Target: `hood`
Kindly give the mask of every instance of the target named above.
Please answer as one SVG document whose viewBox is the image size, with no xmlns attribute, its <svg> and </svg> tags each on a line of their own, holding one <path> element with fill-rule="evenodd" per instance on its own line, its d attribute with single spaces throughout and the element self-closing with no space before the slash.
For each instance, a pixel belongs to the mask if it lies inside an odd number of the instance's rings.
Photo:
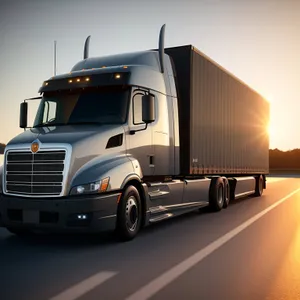
<svg viewBox="0 0 300 300">
<path fill-rule="evenodd" d="M 97 136 L 106 135 L 105 133 L 111 133 L 113 137 L 113 135 L 119 134 L 124 132 L 122 125 L 83 125 L 78 124 L 78 125 L 55 126 L 32 128 L 27 130 L 15 137 L 9 142 L 7 146 L 12 146 L 15 144 L 31 144 L 34 140 L 38 139 L 42 143 L 66 143 L 72 146 L 79 142 L 89 139 L 97 140 Z"/>
</svg>

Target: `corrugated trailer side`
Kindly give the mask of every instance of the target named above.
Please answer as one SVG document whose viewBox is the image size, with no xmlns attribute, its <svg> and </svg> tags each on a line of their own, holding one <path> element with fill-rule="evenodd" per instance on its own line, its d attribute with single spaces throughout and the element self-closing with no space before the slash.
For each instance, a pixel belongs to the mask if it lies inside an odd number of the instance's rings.
<svg viewBox="0 0 300 300">
<path fill-rule="evenodd" d="M 180 136 L 186 136 L 180 140 L 180 146 L 185 148 L 181 153 L 181 171 L 185 174 L 233 174 L 237 175 L 254 174 L 267 174 L 269 170 L 269 140 L 267 130 L 269 119 L 269 103 L 251 88 L 225 70 L 195 48 L 191 46 L 174 48 L 170 55 L 173 59 L 177 74 L 177 82 L 179 86 L 179 116 L 181 124 L 180 129 Z M 189 80 L 189 92 L 181 87 L 183 81 L 185 86 Z M 188 68 L 191 76 L 186 74 Z M 189 68 L 181 66 L 189 64 Z"/>
</svg>

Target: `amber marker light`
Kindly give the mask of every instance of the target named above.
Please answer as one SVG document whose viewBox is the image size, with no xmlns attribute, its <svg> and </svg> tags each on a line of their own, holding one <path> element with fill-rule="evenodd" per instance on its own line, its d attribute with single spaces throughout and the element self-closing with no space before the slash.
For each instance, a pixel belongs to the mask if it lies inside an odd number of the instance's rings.
<svg viewBox="0 0 300 300">
<path fill-rule="evenodd" d="M 104 192 L 108 189 L 109 181 L 109 177 L 105 178 L 101 181 L 100 189 L 99 190 L 100 192 Z"/>
<path fill-rule="evenodd" d="M 117 205 L 119 203 L 122 195 L 122 193 L 120 194 L 119 195 L 117 199 Z"/>
</svg>

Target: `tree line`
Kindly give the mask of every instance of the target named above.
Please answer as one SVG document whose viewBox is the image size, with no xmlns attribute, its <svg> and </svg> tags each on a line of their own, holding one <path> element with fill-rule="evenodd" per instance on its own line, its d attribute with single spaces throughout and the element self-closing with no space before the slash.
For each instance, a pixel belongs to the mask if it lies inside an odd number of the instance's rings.
<svg viewBox="0 0 300 300">
<path fill-rule="evenodd" d="M 300 169 L 300 149 L 295 149 L 288 151 L 282 151 L 278 149 L 270 149 L 269 152 L 269 163 L 270 169 Z"/>
</svg>

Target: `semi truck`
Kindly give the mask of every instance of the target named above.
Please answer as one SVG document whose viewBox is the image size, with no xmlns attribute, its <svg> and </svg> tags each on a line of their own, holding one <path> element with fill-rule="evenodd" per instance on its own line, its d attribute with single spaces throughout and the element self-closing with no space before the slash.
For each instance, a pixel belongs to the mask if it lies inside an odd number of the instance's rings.
<svg viewBox="0 0 300 300">
<path fill-rule="evenodd" d="M 45 80 L 39 90 L 40 97 L 23 100 L 20 106 L 20 127 L 25 130 L 9 142 L 5 148 L 4 163 L 0 171 L 0 224 L 16 235 L 25 235 L 40 231 L 87 233 L 113 230 L 124 241 L 135 238 L 142 227 L 208 206 L 216 212 L 226 208 L 232 200 L 241 197 L 261 196 L 266 186 L 266 176 L 269 171 L 269 142 L 267 130 L 269 119 L 269 102 L 258 93 L 192 45 L 186 45 L 168 48 L 164 47 L 165 24 L 160 28 L 158 49 L 98 57 L 89 57 L 90 36 L 85 40 L 83 60 L 76 63 L 69 73 L 57 75 Z M 33 126 L 29 127 L 27 122 L 28 102 L 33 99 L 40 101 Z"/>
</svg>

